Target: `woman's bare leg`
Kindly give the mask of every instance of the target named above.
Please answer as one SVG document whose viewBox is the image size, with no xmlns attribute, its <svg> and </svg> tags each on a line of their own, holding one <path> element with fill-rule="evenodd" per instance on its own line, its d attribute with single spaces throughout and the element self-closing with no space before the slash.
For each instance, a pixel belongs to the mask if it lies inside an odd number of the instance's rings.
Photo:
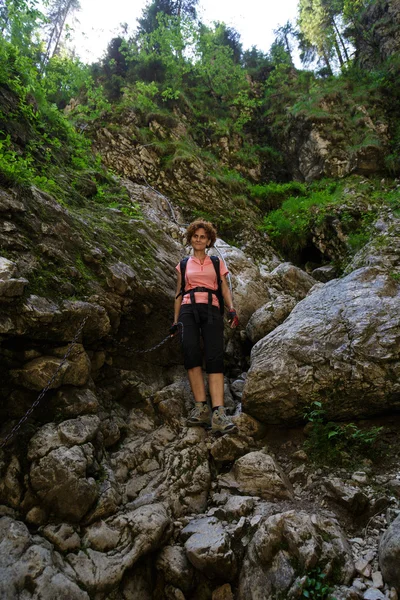
<svg viewBox="0 0 400 600">
<path fill-rule="evenodd" d="M 196 402 L 206 402 L 206 393 L 205 388 L 202 367 L 195 367 L 187 370 L 189 381 L 193 395 Z"/>
<path fill-rule="evenodd" d="M 223 373 L 210 373 L 208 376 L 209 385 L 209 389 L 213 408 L 220 406 L 224 406 L 224 377 Z"/>
</svg>

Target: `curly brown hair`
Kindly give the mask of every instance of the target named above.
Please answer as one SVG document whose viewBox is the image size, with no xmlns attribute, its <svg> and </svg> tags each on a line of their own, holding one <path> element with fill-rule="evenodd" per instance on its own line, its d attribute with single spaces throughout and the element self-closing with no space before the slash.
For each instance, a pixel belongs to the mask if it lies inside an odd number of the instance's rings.
<svg viewBox="0 0 400 600">
<path fill-rule="evenodd" d="M 208 247 L 213 247 L 217 238 L 217 233 L 216 229 L 211 222 L 206 221 L 201 219 L 198 219 L 189 225 L 186 231 L 186 241 L 187 245 L 191 245 L 191 240 L 195 232 L 200 228 L 204 228 L 209 239 Z"/>
</svg>

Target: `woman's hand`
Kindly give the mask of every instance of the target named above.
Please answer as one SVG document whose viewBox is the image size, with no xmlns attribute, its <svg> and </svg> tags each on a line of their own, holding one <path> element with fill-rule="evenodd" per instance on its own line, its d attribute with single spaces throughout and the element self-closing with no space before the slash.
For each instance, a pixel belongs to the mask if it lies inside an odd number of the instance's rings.
<svg viewBox="0 0 400 600">
<path fill-rule="evenodd" d="M 239 320 L 236 311 L 233 307 L 230 307 L 228 313 L 228 324 L 229 322 L 231 328 L 236 328 L 239 324 Z"/>
</svg>

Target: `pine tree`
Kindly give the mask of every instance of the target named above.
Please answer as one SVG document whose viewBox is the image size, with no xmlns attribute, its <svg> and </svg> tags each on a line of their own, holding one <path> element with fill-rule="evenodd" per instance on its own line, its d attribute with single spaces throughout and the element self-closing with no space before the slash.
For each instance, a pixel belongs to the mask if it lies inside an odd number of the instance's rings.
<svg viewBox="0 0 400 600">
<path fill-rule="evenodd" d="M 48 24 L 48 33 L 46 49 L 42 62 L 42 69 L 46 65 L 51 58 L 59 53 L 61 40 L 66 24 L 67 18 L 80 9 L 80 5 L 79 0 L 51 0 L 47 14 Z"/>
<path fill-rule="evenodd" d="M 154 0 L 146 6 L 142 13 L 142 17 L 138 19 L 139 27 L 139 33 L 144 34 L 152 33 L 158 26 L 158 21 L 157 16 L 160 12 L 166 14 L 164 15 L 181 17 L 185 16 L 194 20 L 197 16 L 196 7 L 199 0 Z"/>
</svg>

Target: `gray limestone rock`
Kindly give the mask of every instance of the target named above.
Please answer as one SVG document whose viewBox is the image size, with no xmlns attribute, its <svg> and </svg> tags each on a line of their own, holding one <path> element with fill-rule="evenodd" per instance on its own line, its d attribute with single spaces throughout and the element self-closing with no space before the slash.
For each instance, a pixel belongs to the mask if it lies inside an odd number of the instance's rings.
<svg viewBox="0 0 400 600">
<path fill-rule="evenodd" d="M 293 493 L 291 485 L 288 479 L 274 459 L 271 456 L 260 451 L 256 451 L 247 454 L 236 461 L 232 469 L 228 474 L 219 476 L 219 483 L 221 487 L 239 490 L 241 493 L 261 497 L 266 500 L 289 499 L 293 498 Z"/>
<path fill-rule="evenodd" d="M 56 377 L 50 384 L 50 389 L 59 388 L 62 384 L 67 385 L 82 386 L 86 384 L 89 378 L 90 372 L 90 361 L 82 345 L 76 344 L 73 349 L 68 358 L 63 363 L 63 357 L 67 351 L 67 347 L 58 348 L 53 351 L 56 356 L 45 356 L 33 359 L 24 365 L 22 369 L 14 369 L 10 373 L 16 383 L 26 388 L 39 391 L 43 389 L 52 379 L 57 370 L 60 369 Z"/>
<path fill-rule="evenodd" d="M 63 519 L 71 521 L 80 521 L 98 497 L 98 490 L 95 480 L 86 475 L 91 460 L 87 451 L 93 450 L 91 443 L 85 446 L 74 446 L 70 447 L 60 446 L 52 450 L 45 456 L 32 463 L 30 471 L 30 481 L 32 488 L 41 500 L 43 504 L 55 514 Z"/>
<path fill-rule="evenodd" d="M 232 580 L 236 573 L 237 563 L 235 555 L 231 547 L 231 538 L 220 522 L 214 517 L 203 517 L 192 521 L 182 530 L 181 535 L 185 542 L 185 549 L 189 560 L 194 567 L 210 576 L 222 578 L 226 581 Z"/>
<path fill-rule="evenodd" d="M 344 537 L 336 520 L 316 514 L 309 515 L 303 511 L 294 510 L 270 516 L 261 523 L 249 545 L 240 574 L 238 600 L 259 600 L 281 596 L 289 597 L 288 593 L 296 579 L 297 572 L 304 573 L 320 564 L 326 573 L 336 578 L 337 583 L 349 584 L 354 572 L 350 546 Z"/>
<path fill-rule="evenodd" d="M 73 572 L 64 561 L 61 555 L 55 552 L 51 544 L 39 536 L 31 536 L 27 528 L 22 522 L 16 521 L 8 517 L 2 517 L 0 522 L 0 597 L 4 600 L 14 600 L 18 597 L 22 598 L 40 598 L 44 600 L 64 599 L 73 600 L 89 600 L 88 594 L 77 585 Z M 34 590 L 34 597 L 28 590 Z"/>
<path fill-rule="evenodd" d="M 275 299 L 267 303 L 253 313 L 246 327 L 246 333 L 252 343 L 255 343 L 264 337 L 285 320 L 295 306 L 297 302 L 293 297 L 286 295 L 280 295 Z"/>
<path fill-rule="evenodd" d="M 334 397 L 335 401 L 323 403 L 329 418 L 351 418 L 371 415 L 398 407 L 400 402 L 400 302 L 399 285 L 390 275 L 379 269 L 366 267 L 357 270 L 344 278 L 331 281 L 317 289 L 295 307 L 287 320 L 254 346 L 251 356 L 251 367 L 247 377 L 243 395 L 243 409 L 263 422 L 295 424 L 302 420 L 305 407 L 312 397 Z"/>
<path fill-rule="evenodd" d="M 398 591 L 400 588 L 400 572 L 399 568 L 400 556 L 400 516 L 398 516 L 390 525 L 387 530 L 383 535 L 380 541 L 379 548 L 379 562 L 382 573 L 384 579 L 389 585 L 394 586 Z"/>
<path fill-rule="evenodd" d="M 370 502 L 368 496 L 357 487 L 345 483 L 337 478 L 332 478 L 324 480 L 323 484 L 327 492 L 327 495 L 346 508 L 349 512 L 355 516 L 358 516 L 366 512 L 370 507 Z"/>
<path fill-rule="evenodd" d="M 179 588 L 184 592 L 188 592 L 192 589 L 194 581 L 194 570 L 187 557 L 185 550 L 180 546 L 165 546 L 160 552 L 157 558 L 156 565 L 157 569 L 163 572 L 166 582 L 167 582 Z"/>
<path fill-rule="evenodd" d="M 121 580 L 126 570 L 131 568 L 140 557 L 150 552 L 157 550 L 170 521 L 166 510 L 163 504 L 153 504 L 122 513 L 106 520 L 106 525 L 119 535 L 119 544 L 107 552 L 102 552 L 89 548 L 85 552 L 81 551 L 77 554 L 68 554 L 65 559 L 71 566 L 76 575 L 77 580 L 91 593 L 102 593 L 112 590 Z"/>
</svg>

